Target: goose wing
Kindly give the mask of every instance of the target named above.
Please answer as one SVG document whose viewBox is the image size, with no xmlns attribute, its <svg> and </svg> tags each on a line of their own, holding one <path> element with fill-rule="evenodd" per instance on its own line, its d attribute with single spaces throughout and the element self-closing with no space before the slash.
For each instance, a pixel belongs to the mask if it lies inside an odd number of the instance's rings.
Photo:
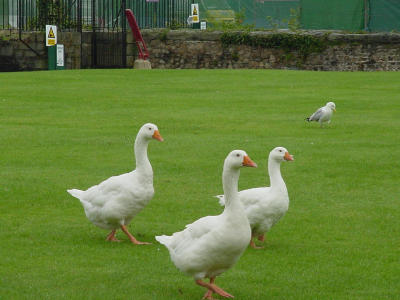
<svg viewBox="0 0 400 300">
<path fill-rule="evenodd" d="M 121 197 L 124 197 L 128 192 L 126 187 L 129 186 L 129 181 L 130 173 L 110 177 L 97 185 L 91 187 L 85 191 L 82 195 L 80 199 L 95 206 L 103 207 L 106 202 L 116 200 Z"/>
</svg>

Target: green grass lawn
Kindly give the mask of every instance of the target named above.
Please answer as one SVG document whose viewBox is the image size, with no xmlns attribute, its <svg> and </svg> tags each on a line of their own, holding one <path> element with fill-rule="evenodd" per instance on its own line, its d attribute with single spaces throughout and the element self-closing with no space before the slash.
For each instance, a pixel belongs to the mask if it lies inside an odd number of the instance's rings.
<svg viewBox="0 0 400 300">
<path fill-rule="evenodd" d="M 242 169 L 239 185 L 241 189 L 269 185 L 266 165 L 268 153 L 276 146 L 284 146 L 296 157 L 294 162 L 282 164 L 282 173 L 289 191 L 290 201 L 289 213 L 267 234 L 266 248 L 261 250 L 247 249 L 235 267 L 218 278 L 216 283 L 239 299 L 400 299 L 400 136 L 400 72 L 349 73 L 255 70 L 79 70 L 46 72 L 0 73 L 0 299 L 201 299 L 205 290 L 177 270 L 170 260 L 167 249 L 155 241 L 154 236 L 182 230 L 185 225 L 203 216 L 219 214 L 222 209 L 214 196 L 222 192 L 221 177 L 223 160 L 232 149 L 244 149 L 259 167 Z M 111 176 L 130 171 L 135 167 L 133 144 L 138 129 L 147 121 L 157 124 L 166 142 L 150 142 L 149 155 L 154 171 L 155 198 L 130 224 L 129 229 L 138 239 L 154 243 L 147 246 L 135 246 L 119 231 L 120 243 L 105 242 L 107 232 L 92 225 L 86 218 L 81 204 L 65 191 L 70 188 L 85 189 Z M 328 128 L 320 129 L 317 123 L 306 123 L 304 119 L 329 100 L 336 102 L 337 112 Z"/>
</svg>

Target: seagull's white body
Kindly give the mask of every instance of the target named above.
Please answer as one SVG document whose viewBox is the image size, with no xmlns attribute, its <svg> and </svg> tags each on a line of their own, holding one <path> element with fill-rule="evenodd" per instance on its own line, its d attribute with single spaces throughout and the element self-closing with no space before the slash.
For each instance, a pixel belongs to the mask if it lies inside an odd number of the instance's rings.
<svg viewBox="0 0 400 300">
<path fill-rule="evenodd" d="M 280 171 L 280 165 L 283 160 L 293 160 L 293 158 L 285 148 L 281 147 L 277 147 L 270 152 L 268 162 L 268 168 L 271 187 L 262 187 L 243 190 L 239 192 L 239 198 L 244 207 L 246 215 L 249 221 L 251 228 L 253 237 L 258 236 L 262 236 L 285 215 L 289 207 L 289 198 L 287 188 Z M 225 199 L 224 195 L 218 195 L 220 205 L 225 205 Z M 252 240 L 250 245 L 255 248 L 257 248 Z"/>
<path fill-rule="evenodd" d="M 85 191 L 75 189 L 67 190 L 71 195 L 79 199 L 84 209 L 87 218 L 95 225 L 101 228 L 106 229 L 113 230 L 109 239 L 114 241 L 115 230 L 121 227 L 128 236 L 125 228 L 131 221 L 148 203 L 152 198 L 154 194 L 153 181 L 153 171 L 147 155 L 148 142 L 153 138 L 163 141 L 161 136 L 160 136 L 156 125 L 148 123 L 142 126 L 138 133 L 135 142 L 136 169 L 131 172 L 117 176 L 113 176 L 105 180 L 99 184 L 91 187 Z M 132 239 L 130 240 L 135 243 Z"/>
<path fill-rule="evenodd" d="M 213 284 L 214 278 L 229 269 L 235 264 L 250 242 L 251 236 L 250 226 L 247 218 L 244 213 L 243 207 L 238 198 L 238 191 L 239 167 L 243 165 L 255 166 L 255 164 L 249 160 L 252 164 L 245 164 L 244 158 L 248 158 L 245 152 L 240 150 L 235 150 L 230 153 L 225 160 L 223 172 L 223 185 L 224 191 L 227 196 L 227 204 L 222 214 L 215 216 L 209 216 L 201 218 L 193 223 L 186 226 L 184 230 L 173 234 L 172 236 L 156 236 L 156 240 L 167 247 L 170 253 L 171 259 L 178 269 L 195 279 L 197 284 L 201 285 L 209 289 L 205 296 L 206 298 L 211 299 L 212 292 L 215 292 L 226 297 L 229 295 Z M 204 278 L 210 278 L 210 285 L 200 280 Z"/>
<path fill-rule="evenodd" d="M 331 122 L 331 118 L 334 111 L 336 111 L 335 103 L 331 102 L 328 102 L 325 106 L 320 108 L 309 117 L 305 119 L 308 121 L 316 121 L 320 123 L 320 127 L 322 127 L 323 123 L 327 122 L 328 124 Z"/>
</svg>

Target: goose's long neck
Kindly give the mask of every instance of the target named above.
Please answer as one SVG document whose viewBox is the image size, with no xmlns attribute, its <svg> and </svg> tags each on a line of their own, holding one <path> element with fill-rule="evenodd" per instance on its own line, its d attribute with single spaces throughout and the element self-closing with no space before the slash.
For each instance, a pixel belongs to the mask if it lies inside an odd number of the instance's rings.
<svg viewBox="0 0 400 300">
<path fill-rule="evenodd" d="M 147 155 L 148 143 L 150 142 L 142 137 L 138 136 L 137 137 L 135 141 L 135 148 L 134 148 L 136 163 L 136 169 L 139 173 L 144 175 L 145 176 L 151 176 L 152 178 L 153 173 L 151 165 Z"/>
<path fill-rule="evenodd" d="M 268 163 L 268 170 L 270 178 L 270 182 L 271 188 L 276 189 L 278 189 L 286 191 L 286 186 L 284 181 L 281 175 L 280 167 L 280 163 L 273 159 L 269 158 Z"/>
<path fill-rule="evenodd" d="M 227 168 L 224 167 L 223 176 L 223 187 L 225 199 L 225 211 L 228 212 L 234 211 L 241 210 L 243 209 L 239 200 L 238 189 L 238 182 L 240 173 L 239 169 L 235 169 Z"/>
</svg>

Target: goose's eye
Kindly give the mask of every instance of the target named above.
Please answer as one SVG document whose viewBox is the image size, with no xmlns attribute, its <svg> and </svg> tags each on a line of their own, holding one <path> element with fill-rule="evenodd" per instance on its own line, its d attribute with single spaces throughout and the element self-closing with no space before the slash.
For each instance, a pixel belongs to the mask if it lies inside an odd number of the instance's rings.
<svg viewBox="0 0 400 300">
<path fill-rule="evenodd" d="M 240 157 L 240 154 L 236 154 L 237 157 Z"/>
<path fill-rule="evenodd" d="M 150 130 L 151 132 L 151 128 L 147 128 Z"/>
<path fill-rule="evenodd" d="M 282 150 L 279 150 L 279 152 L 282 152 Z"/>
</svg>

